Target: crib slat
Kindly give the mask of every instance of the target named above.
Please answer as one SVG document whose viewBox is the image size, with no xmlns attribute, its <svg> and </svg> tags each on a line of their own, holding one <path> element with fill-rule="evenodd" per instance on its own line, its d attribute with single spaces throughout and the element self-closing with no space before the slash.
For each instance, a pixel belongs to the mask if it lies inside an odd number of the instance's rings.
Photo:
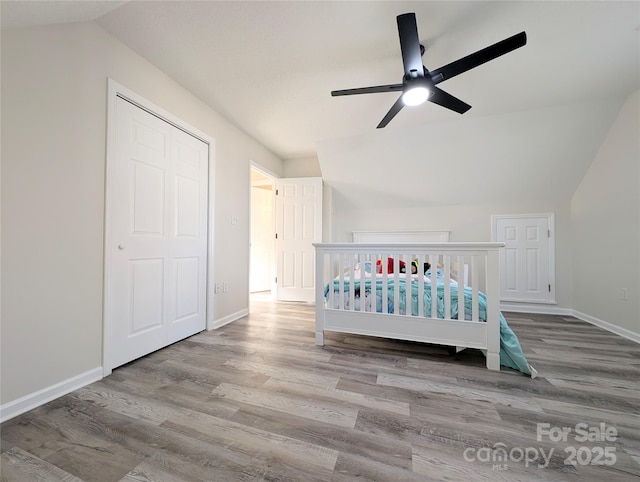
<svg viewBox="0 0 640 482">
<path fill-rule="evenodd" d="M 382 285 L 381 295 L 382 297 L 382 313 L 388 313 L 388 277 L 386 268 L 382 268 L 383 266 L 387 266 L 388 259 L 388 255 L 382 254 L 380 259 L 381 263 Z"/>
<path fill-rule="evenodd" d="M 399 259 L 405 263 L 405 271 L 404 275 L 405 285 L 405 316 L 413 316 L 413 307 L 411 273 L 411 256 L 403 255 Z"/>
<path fill-rule="evenodd" d="M 339 305 L 341 310 L 345 310 L 345 306 L 344 273 L 344 256 L 340 256 L 339 263 Z"/>
<path fill-rule="evenodd" d="M 329 287 L 327 295 L 327 305 L 330 309 L 334 309 L 334 281 L 333 283 L 334 275 L 334 270 L 335 256 L 330 254 L 325 253 L 322 258 L 323 262 L 328 256 L 329 263 L 328 278 L 326 281 Z M 318 268 L 317 270 L 318 274 Z"/>
<path fill-rule="evenodd" d="M 471 259 L 471 266 L 470 268 L 472 272 L 471 276 L 472 282 L 472 321 L 479 321 L 479 310 L 478 287 L 478 259 L 477 255 L 473 255 Z"/>
<path fill-rule="evenodd" d="M 458 320 L 465 320 L 465 307 L 465 297 L 464 274 L 464 256 L 458 256 L 457 259 L 458 274 L 457 278 L 458 288 Z"/>
<path fill-rule="evenodd" d="M 348 258 L 348 267 L 349 273 L 348 271 L 349 287 L 349 303 L 350 311 L 355 311 L 355 283 L 354 264 L 353 266 L 354 261 L 354 257 L 353 255 Z"/>
<path fill-rule="evenodd" d="M 443 256 L 444 280 L 444 319 L 451 319 L 451 281 L 450 256 Z"/>
<path fill-rule="evenodd" d="M 367 256 L 367 260 L 370 262 L 369 267 L 371 278 L 371 311 L 374 312 L 376 311 L 378 304 L 378 290 L 376 284 L 376 254 Z"/>
<path fill-rule="evenodd" d="M 424 268 L 423 270 L 424 262 L 424 257 L 421 255 L 417 255 L 417 260 L 418 294 L 418 317 L 425 317 L 424 308 Z"/>
<path fill-rule="evenodd" d="M 398 254 L 393 254 L 393 268 L 394 290 L 394 314 L 400 314 L 400 301 L 399 303 L 400 298 L 399 293 L 400 293 L 399 286 L 399 263 Z"/>
<path fill-rule="evenodd" d="M 431 318 L 438 318 L 438 305 L 437 282 L 437 256 L 433 255 L 429 256 L 431 267 L 431 274 L 430 278 L 431 286 Z"/>
<path fill-rule="evenodd" d="M 359 266 L 359 276 L 360 296 L 359 311 L 366 311 L 366 289 L 365 274 L 364 255 L 362 254 L 356 253 L 356 258 L 357 266 Z"/>
<path fill-rule="evenodd" d="M 335 303 L 335 289 L 334 280 L 338 273 L 336 269 L 337 259 L 336 254 L 328 254 L 329 262 L 329 270 L 327 282 L 330 288 L 329 291 L 329 295 L 327 300 L 329 309 L 333 309 L 337 306 Z"/>
</svg>

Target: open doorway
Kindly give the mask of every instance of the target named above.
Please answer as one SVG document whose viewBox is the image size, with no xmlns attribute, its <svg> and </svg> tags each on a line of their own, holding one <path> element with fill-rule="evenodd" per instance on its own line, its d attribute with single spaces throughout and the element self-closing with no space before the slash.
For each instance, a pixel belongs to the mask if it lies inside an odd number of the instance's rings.
<svg viewBox="0 0 640 482">
<path fill-rule="evenodd" d="M 276 177 L 257 166 L 251 165 L 250 207 L 251 211 L 250 240 L 250 265 L 249 290 L 252 297 L 264 297 L 270 299 L 274 298 L 276 293 L 275 280 L 276 273 L 275 264 L 275 231 L 274 198 Z"/>
</svg>

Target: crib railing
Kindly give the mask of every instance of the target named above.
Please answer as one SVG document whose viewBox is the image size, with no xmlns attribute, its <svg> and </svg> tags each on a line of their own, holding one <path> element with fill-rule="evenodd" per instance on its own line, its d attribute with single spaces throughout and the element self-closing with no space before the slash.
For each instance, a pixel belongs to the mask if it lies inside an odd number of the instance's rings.
<svg viewBox="0 0 640 482">
<path fill-rule="evenodd" d="M 354 318 L 353 314 L 368 315 L 376 324 L 375 332 L 390 337 L 428 341 L 448 344 L 454 341 L 462 345 L 486 349 L 496 358 L 499 348 L 499 270 L 498 251 L 504 243 L 471 243 L 452 242 L 423 244 L 405 243 L 386 244 L 322 243 L 314 244 L 316 251 L 316 339 L 318 344 L 323 344 L 323 330 L 367 333 L 367 329 L 359 328 L 355 331 L 349 327 L 352 318 L 357 326 L 362 326 L 361 316 Z M 437 328 L 440 333 L 447 332 L 446 336 L 441 336 L 432 329 L 430 335 L 394 334 L 393 324 L 403 320 L 407 321 L 407 328 L 396 324 L 399 330 L 413 330 L 406 317 L 420 317 L 432 320 L 444 320 L 482 326 L 467 329 L 454 324 L 450 327 L 456 334 L 450 334 L 449 326 Z M 486 323 L 481 321 L 480 292 L 486 297 Z M 430 291 L 430 310 L 426 312 L 424 303 L 425 291 Z M 381 316 L 390 315 L 389 328 L 383 328 Z M 452 320 L 452 301 L 457 301 L 456 320 Z M 417 274 L 411 275 L 411 263 L 417 264 Z M 414 305 L 410 292 L 417 290 L 417 299 Z M 430 271 L 424 276 L 425 263 L 430 263 Z M 399 301 L 402 294 L 405 300 L 403 310 Z M 470 300 L 470 307 L 466 306 L 464 293 Z M 469 335 L 456 335 L 465 331 L 475 331 Z M 452 290 L 457 290 L 458 298 L 452 297 Z M 499 361 L 493 359 L 490 363 L 498 366 Z M 395 300 L 392 306 L 389 300 Z"/>
</svg>

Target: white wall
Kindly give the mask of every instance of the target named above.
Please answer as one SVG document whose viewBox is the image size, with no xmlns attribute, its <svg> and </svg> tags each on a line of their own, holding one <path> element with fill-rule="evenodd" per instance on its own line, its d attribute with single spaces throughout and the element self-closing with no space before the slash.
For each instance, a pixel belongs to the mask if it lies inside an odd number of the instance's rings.
<svg viewBox="0 0 640 482">
<path fill-rule="evenodd" d="M 640 90 L 627 99 L 590 167 L 571 200 L 571 216 L 573 235 L 572 245 L 574 269 L 574 309 L 588 316 L 611 324 L 640 336 Z M 627 291 L 627 300 L 622 299 L 622 289 Z"/>
<path fill-rule="evenodd" d="M 215 139 L 215 280 L 228 282 L 229 292 L 215 296 L 214 320 L 230 318 L 248 310 L 249 211 L 249 158 L 280 176 L 283 162 L 94 23 L 84 23 L 2 31 L 1 58 L 2 133 L 2 235 L 1 404 L 7 403 L 102 366 L 102 319 L 107 78 L 111 78 Z M 231 217 L 237 216 L 239 223 L 231 225 Z"/>
</svg>

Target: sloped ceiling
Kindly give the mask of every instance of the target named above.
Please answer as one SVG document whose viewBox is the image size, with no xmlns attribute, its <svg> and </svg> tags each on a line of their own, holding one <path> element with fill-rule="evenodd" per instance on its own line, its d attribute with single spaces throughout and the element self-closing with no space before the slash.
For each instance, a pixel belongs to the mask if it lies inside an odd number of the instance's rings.
<svg viewBox="0 0 640 482">
<path fill-rule="evenodd" d="M 583 103 L 549 107 L 482 117 L 473 117 L 421 126 L 406 127 L 396 132 L 391 131 L 318 142 L 319 159 L 332 161 L 322 163 L 323 179 L 335 188 L 336 203 L 342 208 L 394 208 L 424 206 L 526 203 L 544 202 L 550 204 L 569 201 L 597 151 L 620 107 L 617 101 L 594 101 Z"/>
<path fill-rule="evenodd" d="M 255 2 L 141 2 L 133 1 L 98 19 L 100 25 L 155 64 L 284 159 L 307 158 L 315 154 L 315 141 L 370 133 L 395 100 L 395 94 L 378 94 L 338 98 L 329 97 L 333 89 L 401 82 L 402 66 L 395 16 L 402 13 L 415 11 L 420 35 L 427 48 L 424 58 L 427 68 L 434 69 L 523 30 L 529 35 L 527 46 L 439 85 L 474 106 L 464 117 L 485 116 L 547 106 L 630 94 L 639 85 L 639 43 L 640 7 L 637 2 L 461 2 L 345 1 Z M 459 115 L 431 104 L 404 110 L 389 126 L 390 130 L 457 119 Z"/>
<path fill-rule="evenodd" d="M 455 203 L 473 198 L 473 202 L 490 202 L 496 197 L 506 201 L 516 195 L 569 197 L 582 177 L 624 99 L 640 87 L 640 2 L 631 1 L 546 1 L 542 2 L 428 1 L 413 2 L 397 1 L 197 1 L 53 2 L 2 2 L 2 26 L 8 28 L 28 3 L 36 24 L 46 22 L 32 13 L 38 4 L 51 13 L 57 4 L 58 13 L 72 4 L 123 4 L 114 9 L 97 5 L 94 12 L 85 11 L 85 20 L 95 19 L 102 27 L 179 82 L 206 103 L 285 160 L 318 156 L 323 177 L 340 191 L 347 202 L 358 202 L 354 192 L 385 193 L 403 203 Z M 426 45 L 424 64 L 432 70 L 521 31 L 527 31 L 528 45 L 439 85 L 474 107 L 462 116 L 430 103 L 412 109 L 406 108 L 383 130 L 374 129 L 396 98 L 396 93 L 331 98 L 330 90 L 401 82 L 402 66 L 395 16 L 415 11 L 421 41 Z M 406 175 L 418 185 L 436 177 L 441 187 L 420 194 L 388 187 L 401 184 Z M 487 189 L 480 190 L 473 184 L 484 177 Z M 445 187 L 458 185 L 455 196 Z"/>
<path fill-rule="evenodd" d="M 94 20 L 127 3 L 127 1 L 111 0 L 71 1 L 48 1 L 36 0 L 32 1 L 18 0 L 2 0 L 1 5 L 1 18 L 2 28 L 12 28 L 29 26 L 76 22 L 82 22 Z"/>
</svg>

